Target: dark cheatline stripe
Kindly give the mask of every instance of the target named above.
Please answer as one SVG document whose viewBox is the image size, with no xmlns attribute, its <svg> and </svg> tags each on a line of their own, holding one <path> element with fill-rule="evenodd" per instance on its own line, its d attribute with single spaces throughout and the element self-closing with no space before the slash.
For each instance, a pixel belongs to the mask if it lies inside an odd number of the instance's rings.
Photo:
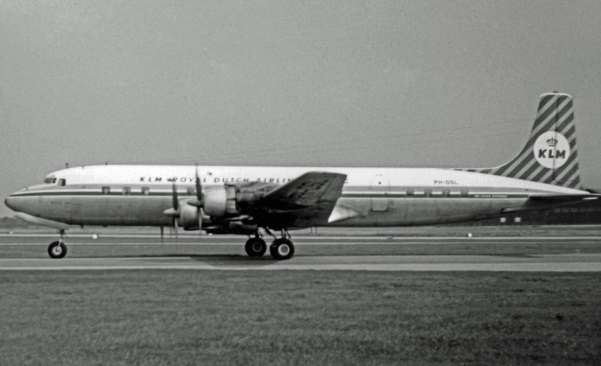
<svg viewBox="0 0 601 366">
<path fill-rule="evenodd" d="M 571 188 L 575 188 L 579 189 L 580 187 L 580 180 L 578 176 L 574 178 L 567 186 Z"/>
<path fill-rule="evenodd" d="M 551 100 L 557 94 L 548 94 L 546 95 L 545 95 L 540 99 L 539 106 L 539 110 Z"/>
<path fill-rule="evenodd" d="M 554 103 L 549 103 L 545 110 L 538 109 L 538 114 L 535 120 L 535 122 L 532 129 L 534 131 L 542 122 L 546 120 L 549 115 L 556 109 L 556 103 L 552 102 Z"/>
<path fill-rule="evenodd" d="M 563 121 L 564 115 L 568 110 L 563 109 L 558 111 L 554 105 L 554 109 L 549 112 L 557 112 L 554 116 L 547 121 L 542 127 L 537 130 L 537 132 L 532 134 L 529 141 L 533 144 L 536 138 L 540 134 L 550 130 L 554 130 L 554 127 L 557 127 L 559 121 Z M 573 113 L 569 113 L 568 116 L 573 115 Z"/>
<path fill-rule="evenodd" d="M 565 176 L 566 177 L 561 178 L 560 184 L 568 181 L 574 179 L 577 173 L 579 168 L 577 163 L 573 165 L 573 166 Z"/>
<path fill-rule="evenodd" d="M 577 152 L 575 152 L 571 154 L 571 155 L 564 165 L 560 168 L 561 172 L 560 172 L 556 175 L 561 178 L 565 176 L 566 180 L 572 179 L 574 175 L 578 175 L 579 165 L 577 161 Z M 569 167 L 573 164 L 573 168 Z M 568 172 L 567 169 L 571 169 Z M 575 170 L 574 172 L 572 171 Z"/>
<path fill-rule="evenodd" d="M 576 160 L 576 156 L 573 154 L 571 154 L 567 161 L 559 168 L 555 170 L 555 172 L 551 176 L 554 182 L 558 182 L 563 177 L 573 175 L 575 170 L 577 172 L 579 168 Z"/>
<path fill-rule="evenodd" d="M 542 116 L 545 112 L 549 110 L 550 106 L 552 108 L 554 103 L 551 102 L 555 100 L 556 95 L 551 95 L 543 97 L 539 103 L 537 110 L 537 115 L 534 126 L 532 127 L 536 127 L 537 123 L 539 123 Z"/>
<path fill-rule="evenodd" d="M 527 146 L 526 147 L 522 149 L 518 155 L 513 159 L 505 164 L 499 167 L 494 173 L 498 175 L 505 176 L 506 176 L 505 172 L 511 167 L 513 166 L 515 162 L 520 161 L 526 158 L 526 153 L 528 149 Z"/>
<path fill-rule="evenodd" d="M 532 155 L 532 151 L 533 150 L 529 149 L 525 152 L 524 156 L 517 166 L 509 172 L 508 171 L 507 176 L 514 177 L 525 167 L 530 164 L 531 166 L 535 161 Z"/>
<path fill-rule="evenodd" d="M 533 177 L 532 178 L 533 181 L 540 181 L 543 176 L 548 172 L 552 170 L 551 169 L 544 167 L 542 167 L 542 170 L 537 174 Z"/>
<path fill-rule="evenodd" d="M 561 132 L 574 127 L 574 113 L 571 113 L 567 115 L 567 116 L 559 125 L 559 126 L 556 131 L 559 132 Z"/>
<path fill-rule="evenodd" d="M 531 165 L 523 174 L 519 176 L 519 179 L 524 179 L 528 180 L 531 179 L 532 176 L 536 170 L 539 166 L 538 162 L 534 159 L 533 158 L 533 162 Z"/>
<path fill-rule="evenodd" d="M 564 116 L 568 114 L 573 110 L 573 100 L 570 98 L 564 97 L 566 98 L 561 98 L 561 100 L 556 104 L 556 108 L 558 108 L 559 109 L 558 116 Z"/>
<path fill-rule="evenodd" d="M 575 125 L 573 124 L 569 126 L 569 127 L 563 134 L 566 138 L 567 139 L 571 142 L 570 145 L 572 148 L 572 143 L 576 144 L 575 143 L 575 139 L 571 140 L 572 136 L 574 136 L 575 132 Z"/>
<path fill-rule="evenodd" d="M 577 150 L 572 150 L 574 151 L 571 151 L 570 155 L 567 160 L 561 167 L 557 169 L 559 175 L 567 169 L 577 158 Z"/>
</svg>

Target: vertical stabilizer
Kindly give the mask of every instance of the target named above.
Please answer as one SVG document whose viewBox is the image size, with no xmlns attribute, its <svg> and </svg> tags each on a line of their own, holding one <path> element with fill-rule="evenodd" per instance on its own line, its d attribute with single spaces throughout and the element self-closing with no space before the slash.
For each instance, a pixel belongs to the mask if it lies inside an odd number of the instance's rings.
<svg viewBox="0 0 601 366">
<path fill-rule="evenodd" d="M 569 94 L 554 92 L 540 95 L 537 113 L 530 135 L 524 147 L 518 155 L 510 161 L 497 167 L 480 169 L 469 169 L 472 171 L 538 182 L 579 189 L 580 185 L 580 176 L 576 140 L 573 99 Z"/>
</svg>

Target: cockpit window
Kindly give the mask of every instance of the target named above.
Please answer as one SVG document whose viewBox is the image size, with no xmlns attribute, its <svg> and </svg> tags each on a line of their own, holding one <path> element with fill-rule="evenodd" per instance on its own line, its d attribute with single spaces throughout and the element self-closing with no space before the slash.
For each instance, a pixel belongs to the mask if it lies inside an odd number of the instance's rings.
<svg viewBox="0 0 601 366">
<path fill-rule="evenodd" d="M 44 183 L 47 184 L 55 184 L 57 180 L 57 178 L 55 177 L 47 177 L 44 179 Z"/>
<path fill-rule="evenodd" d="M 61 186 L 65 186 L 66 184 L 66 180 L 63 178 L 62 178 L 58 180 L 58 185 Z"/>
</svg>

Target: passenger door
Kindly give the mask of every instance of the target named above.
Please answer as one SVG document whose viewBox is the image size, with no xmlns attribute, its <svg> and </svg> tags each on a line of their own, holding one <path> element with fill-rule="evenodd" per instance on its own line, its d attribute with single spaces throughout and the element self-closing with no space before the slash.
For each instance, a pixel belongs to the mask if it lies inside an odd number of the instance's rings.
<svg viewBox="0 0 601 366">
<path fill-rule="evenodd" d="M 377 173 L 372 179 L 370 186 L 370 190 L 372 191 L 371 206 L 371 210 L 377 212 L 381 212 L 389 210 L 389 199 L 388 194 L 390 187 L 389 181 L 388 177 L 381 173 Z"/>
</svg>

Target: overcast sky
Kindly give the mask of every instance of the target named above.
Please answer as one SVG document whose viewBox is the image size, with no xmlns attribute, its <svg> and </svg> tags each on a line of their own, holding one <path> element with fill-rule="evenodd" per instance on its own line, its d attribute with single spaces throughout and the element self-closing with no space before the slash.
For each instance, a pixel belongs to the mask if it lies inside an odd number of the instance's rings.
<svg viewBox="0 0 601 366">
<path fill-rule="evenodd" d="M 495 165 L 510 159 L 523 145 L 535 114 L 538 94 L 557 89 L 574 95 L 582 179 L 586 186 L 601 187 L 601 1 L 308 1 L 39 1 L 4 1 L 0 2 L 0 194 L 4 196 L 24 186 L 39 183 L 47 172 L 71 165 L 109 162 L 134 163 L 175 163 L 480 167 Z M 2 206 L 0 216 L 10 212 Z"/>
</svg>

